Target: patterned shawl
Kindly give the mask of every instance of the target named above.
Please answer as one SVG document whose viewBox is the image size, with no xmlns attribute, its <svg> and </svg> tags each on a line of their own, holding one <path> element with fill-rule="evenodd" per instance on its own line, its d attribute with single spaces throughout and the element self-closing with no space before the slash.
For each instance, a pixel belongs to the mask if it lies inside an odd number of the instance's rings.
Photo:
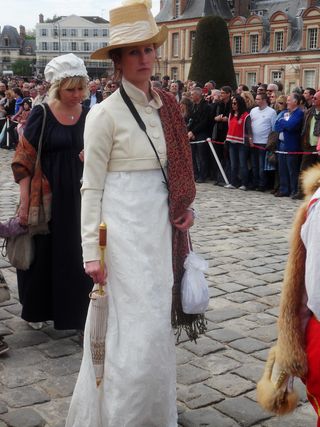
<svg viewBox="0 0 320 427">
<path fill-rule="evenodd" d="M 192 163 L 191 151 L 187 136 L 187 131 L 186 126 L 179 110 L 178 104 L 171 94 L 161 90 L 155 89 L 162 101 L 163 105 L 159 111 L 165 137 L 167 149 L 168 168 L 167 171 L 169 186 L 169 212 L 170 220 L 172 224 L 174 219 L 182 215 L 194 200 L 196 194 Z M 188 246 L 188 233 L 179 230 L 173 226 L 172 229 L 172 247 L 174 283 L 173 288 L 172 319 L 172 325 L 177 331 L 177 340 L 184 329 L 190 340 L 196 340 L 200 334 L 204 333 L 206 329 L 204 315 L 195 315 L 183 313 L 181 303 L 180 292 L 182 279 L 184 271 L 183 265 L 186 257 L 189 251 Z"/>
</svg>

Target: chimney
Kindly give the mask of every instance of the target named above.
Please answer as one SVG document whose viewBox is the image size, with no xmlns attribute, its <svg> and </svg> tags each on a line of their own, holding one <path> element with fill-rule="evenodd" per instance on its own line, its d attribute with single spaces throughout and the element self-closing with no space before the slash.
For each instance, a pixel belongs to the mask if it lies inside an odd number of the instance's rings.
<svg viewBox="0 0 320 427">
<path fill-rule="evenodd" d="M 160 11 L 163 9 L 165 0 L 160 0 Z"/>
<path fill-rule="evenodd" d="M 44 15 L 43 14 L 39 14 L 39 23 L 44 23 Z"/>
<path fill-rule="evenodd" d="M 250 0 L 235 0 L 234 3 L 234 14 L 235 16 L 239 16 L 248 17 L 250 14 Z"/>
</svg>

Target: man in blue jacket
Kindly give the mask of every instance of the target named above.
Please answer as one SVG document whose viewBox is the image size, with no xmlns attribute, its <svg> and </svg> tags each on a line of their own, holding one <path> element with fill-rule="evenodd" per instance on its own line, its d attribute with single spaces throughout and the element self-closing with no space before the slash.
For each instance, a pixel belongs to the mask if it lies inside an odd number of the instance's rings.
<svg viewBox="0 0 320 427">
<path fill-rule="evenodd" d="M 284 152 L 297 152 L 301 151 L 301 147 L 300 138 L 304 115 L 303 111 L 299 108 L 301 97 L 298 93 L 291 93 L 287 99 L 287 109 L 282 112 L 275 124 L 275 130 L 279 132 L 279 151 Z M 300 155 L 292 154 L 278 154 L 279 166 L 280 186 L 279 191 L 277 194 L 278 197 L 290 196 L 297 199 L 299 173 L 301 157 Z"/>
</svg>

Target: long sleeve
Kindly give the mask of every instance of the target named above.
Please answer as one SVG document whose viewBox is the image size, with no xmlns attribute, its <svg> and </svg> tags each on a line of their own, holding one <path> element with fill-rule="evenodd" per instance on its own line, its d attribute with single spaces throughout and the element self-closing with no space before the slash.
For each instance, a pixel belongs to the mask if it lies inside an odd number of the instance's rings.
<svg viewBox="0 0 320 427">
<path fill-rule="evenodd" d="M 101 204 L 109 160 L 113 142 L 112 135 L 114 126 L 113 121 L 106 110 L 97 105 L 94 109 L 90 111 L 87 117 L 84 134 L 84 165 L 83 182 L 81 190 L 82 197 L 81 220 L 82 244 L 84 261 L 98 260 L 100 257 L 98 244 L 99 240 L 99 232 L 98 230 L 101 218 Z"/>
</svg>

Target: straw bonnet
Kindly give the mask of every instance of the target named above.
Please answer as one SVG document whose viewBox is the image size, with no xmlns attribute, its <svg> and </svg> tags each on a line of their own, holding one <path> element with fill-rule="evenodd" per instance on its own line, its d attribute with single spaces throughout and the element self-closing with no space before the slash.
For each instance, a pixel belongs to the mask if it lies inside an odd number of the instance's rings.
<svg viewBox="0 0 320 427">
<path fill-rule="evenodd" d="M 121 6 L 110 10 L 110 42 L 108 46 L 97 50 L 91 54 L 91 59 L 98 59 L 103 60 L 109 58 L 110 51 L 119 48 L 133 46 L 153 44 L 157 48 L 163 44 L 167 37 L 168 30 L 166 26 L 163 26 L 159 29 L 151 12 L 152 0 L 124 0 Z"/>
<path fill-rule="evenodd" d="M 52 59 L 46 66 L 44 72 L 46 81 L 50 82 L 51 84 L 55 82 L 63 79 L 69 77 L 76 77 L 74 76 L 84 77 L 88 78 L 87 70 L 82 59 L 71 53 L 67 54 L 61 55 Z"/>
</svg>

